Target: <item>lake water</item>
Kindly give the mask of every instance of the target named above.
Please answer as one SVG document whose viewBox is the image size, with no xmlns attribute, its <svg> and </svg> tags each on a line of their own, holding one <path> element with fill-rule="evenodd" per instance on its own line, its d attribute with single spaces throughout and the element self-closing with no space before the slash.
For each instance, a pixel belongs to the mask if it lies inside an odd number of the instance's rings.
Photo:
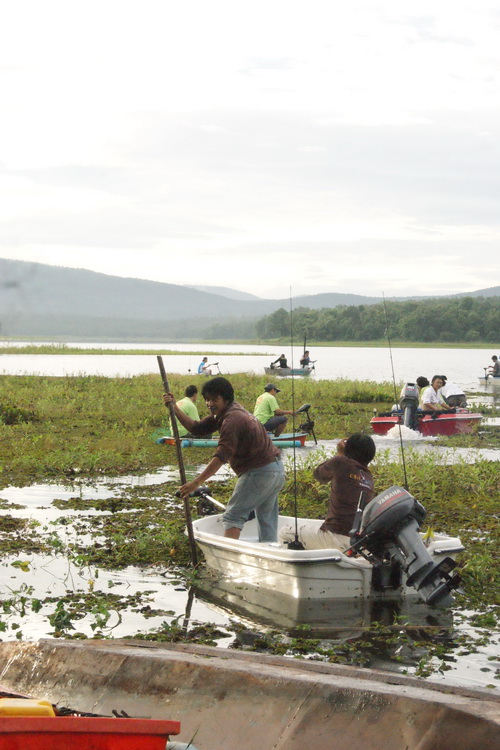
<svg viewBox="0 0 500 750">
<path fill-rule="evenodd" d="M 383 348 L 360 346 L 356 347 L 322 347 L 315 350 L 311 347 L 311 357 L 316 360 L 315 379 L 333 379 L 368 380 L 379 382 L 392 381 L 391 355 L 396 382 L 413 382 L 420 374 L 430 378 L 435 374 L 443 374 L 467 391 L 485 389 L 479 387 L 479 380 L 496 350 L 489 348 L 477 349 L 421 348 Z M 155 355 L 30 355 L 0 354 L 0 373 L 13 375 L 34 374 L 54 376 L 93 375 L 128 377 L 146 373 L 158 373 L 158 364 Z M 209 362 L 219 362 L 212 372 L 229 376 L 233 373 L 246 372 L 264 375 L 264 368 L 284 352 L 290 362 L 297 366 L 302 352 L 302 347 L 294 347 L 293 356 L 289 346 L 279 350 L 269 345 L 250 345 L 220 344 L 207 346 L 207 351 L 218 352 L 215 356 L 209 355 Z M 111 343 L 81 343 L 67 343 L 80 348 L 137 349 L 157 350 L 159 355 L 168 350 L 179 351 L 178 355 L 162 355 L 167 373 L 196 374 L 201 355 L 192 353 L 203 350 L 200 344 L 165 343 L 161 344 Z M 27 342 L 0 342 L 0 353 L 2 346 L 23 346 Z"/>
</svg>

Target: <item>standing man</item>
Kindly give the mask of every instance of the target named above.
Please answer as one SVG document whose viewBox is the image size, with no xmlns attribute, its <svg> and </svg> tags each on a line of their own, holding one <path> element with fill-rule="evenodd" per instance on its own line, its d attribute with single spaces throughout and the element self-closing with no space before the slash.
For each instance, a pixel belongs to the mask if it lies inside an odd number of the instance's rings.
<svg viewBox="0 0 500 750">
<path fill-rule="evenodd" d="M 424 390 L 421 395 L 421 408 L 425 411 L 448 411 L 452 408 L 441 402 L 440 403 L 438 391 L 444 386 L 444 382 L 441 376 L 435 374 L 431 381 L 431 385 Z"/>
<path fill-rule="evenodd" d="M 376 450 L 373 438 L 356 432 L 346 439 L 340 441 L 337 446 L 337 454 L 315 468 L 313 474 L 315 479 L 324 484 L 330 482 L 331 487 L 327 514 L 323 523 L 310 521 L 299 524 L 297 530 L 298 537 L 305 549 L 335 549 L 346 550 L 350 545 L 350 535 L 361 494 L 363 507 L 374 498 L 374 484 L 372 475 L 367 465 L 374 459 Z M 295 540 L 295 525 L 280 528 L 279 540 L 285 544 Z"/>
<path fill-rule="evenodd" d="M 288 416 L 293 416 L 295 412 L 280 409 L 275 395 L 281 390 L 275 385 L 269 382 L 264 389 L 264 393 L 257 398 L 254 410 L 254 415 L 264 426 L 267 432 L 273 432 L 276 438 L 282 433 L 286 426 Z"/>
<path fill-rule="evenodd" d="M 195 479 L 180 487 L 181 496 L 186 497 L 212 476 L 227 462 L 238 477 L 233 493 L 223 517 L 224 536 L 237 540 L 252 510 L 255 511 L 259 534 L 259 542 L 275 542 L 277 538 L 278 508 L 278 494 L 284 485 L 285 477 L 280 451 L 271 441 L 262 424 L 234 400 L 234 391 L 230 382 L 222 377 L 216 377 L 203 384 L 202 395 L 211 415 L 199 421 L 193 420 L 175 405 L 175 415 L 191 434 L 198 436 L 218 430 L 220 435 L 217 448 L 211 460 Z M 164 404 L 176 403 L 171 392 L 163 395 Z"/>
<path fill-rule="evenodd" d="M 304 353 L 300 359 L 300 364 L 303 368 L 309 365 L 310 363 L 310 354 L 309 350 L 305 350 Z"/>
</svg>

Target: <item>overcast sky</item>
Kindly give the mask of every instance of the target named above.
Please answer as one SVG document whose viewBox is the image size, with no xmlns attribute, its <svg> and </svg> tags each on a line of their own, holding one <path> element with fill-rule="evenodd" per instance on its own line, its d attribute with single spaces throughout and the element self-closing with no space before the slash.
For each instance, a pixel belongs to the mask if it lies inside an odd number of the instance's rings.
<svg viewBox="0 0 500 750">
<path fill-rule="evenodd" d="M 500 167 L 500 5 L 488 0 L 421 0 L 417 4 L 401 0 L 222 1 L 118 0 L 16 0 L 3 6 L 0 30 L 0 257 L 90 269 L 105 273 L 174 283 L 226 286 L 271 298 L 330 291 L 375 295 L 448 294 L 500 285 Z"/>
</svg>

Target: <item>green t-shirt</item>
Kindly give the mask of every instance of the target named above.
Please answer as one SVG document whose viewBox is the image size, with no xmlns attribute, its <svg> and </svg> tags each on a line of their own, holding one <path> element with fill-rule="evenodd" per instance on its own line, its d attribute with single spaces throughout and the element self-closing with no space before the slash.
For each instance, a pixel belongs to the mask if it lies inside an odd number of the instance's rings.
<svg viewBox="0 0 500 750">
<path fill-rule="evenodd" d="M 196 421 L 200 420 L 199 414 L 196 406 L 193 402 L 190 397 L 185 397 L 177 402 L 177 406 L 187 415 Z M 188 430 L 176 419 L 178 428 L 179 436 L 182 437 L 188 434 Z"/>
<path fill-rule="evenodd" d="M 279 409 L 278 403 L 275 397 L 267 391 L 257 398 L 256 404 L 254 410 L 254 416 L 263 424 L 273 417 L 275 410 Z"/>
</svg>

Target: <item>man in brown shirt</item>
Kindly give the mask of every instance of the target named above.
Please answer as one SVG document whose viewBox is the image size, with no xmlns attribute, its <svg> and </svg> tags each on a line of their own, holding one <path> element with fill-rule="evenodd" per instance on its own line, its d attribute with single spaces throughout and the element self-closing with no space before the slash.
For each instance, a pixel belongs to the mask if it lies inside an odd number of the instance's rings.
<svg viewBox="0 0 500 750">
<path fill-rule="evenodd" d="M 375 456 L 375 445 L 373 439 L 360 433 L 355 433 L 348 438 L 340 441 L 337 446 L 337 454 L 318 466 L 313 472 L 315 479 L 324 484 L 330 482 L 331 486 L 328 509 L 325 520 L 321 524 L 317 521 L 299 521 L 297 532 L 299 540 L 306 549 L 330 548 L 344 550 L 350 546 L 349 533 L 353 524 L 361 493 L 363 507 L 374 497 L 374 485 L 373 478 L 368 466 Z M 285 544 L 295 539 L 295 526 L 288 526 L 280 529 L 279 536 L 280 541 Z"/>
<path fill-rule="evenodd" d="M 271 441 L 263 425 L 240 405 L 234 401 L 234 391 L 230 382 L 222 377 L 216 377 L 202 385 L 202 394 L 211 415 L 198 421 L 192 419 L 178 408 L 172 394 L 164 394 L 164 403 L 173 401 L 177 418 L 193 436 L 200 436 L 219 430 L 219 443 L 211 460 L 198 476 L 180 488 L 181 495 L 185 497 L 199 487 L 225 463 L 229 464 L 238 477 L 233 493 L 223 517 L 225 536 L 237 539 L 252 510 L 255 511 L 259 532 L 259 541 L 274 542 L 277 538 L 278 504 L 277 496 L 284 484 L 285 476 L 280 451 Z"/>
</svg>

